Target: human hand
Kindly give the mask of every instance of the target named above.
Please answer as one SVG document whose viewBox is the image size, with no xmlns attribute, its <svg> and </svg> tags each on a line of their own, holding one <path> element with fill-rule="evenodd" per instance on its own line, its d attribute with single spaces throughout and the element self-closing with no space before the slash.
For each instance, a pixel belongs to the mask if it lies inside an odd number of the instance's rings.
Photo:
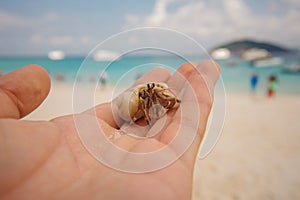
<svg viewBox="0 0 300 200">
<path fill-rule="evenodd" d="M 198 101 L 198 105 L 201 111 L 200 116 L 200 123 L 195 139 L 189 148 L 180 158 L 170 165 L 162 169 L 150 173 L 134 174 L 117 171 L 102 164 L 89 154 L 79 139 L 74 121 L 73 116 L 65 116 L 54 119 L 49 122 L 17 120 L 30 112 L 38 106 L 46 96 L 50 87 L 48 75 L 44 70 L 36 66 L 28 66 L 15 71 L 0 78 L 0 115 L 2 119 L 0 119 L 0 199 L 163 199 L 187 199 L 191 198 L 193 170 L 200 142 L 204 133 L 212 102 L 213 87 L 219 76 L 219 69 L 216 64 L 210 61 L 204 61 L 198 67 L 202 74 L 197 73 L 194 65 L 187 63 L 181 66 L 172 77 L 167 70 L 160 68 L 155 69 L 139 79 L 138 83 L 153 82 L 165 82 L 178 93 L 184 86 L 184 79 L 177 78 L 184 76 L 194 90 Z M 172 140 L 178 128 L 179 123 L 188 129 L 188 118 L 180 119 L 176 109 L 169 111 L 167 117 L 168 124 L 157 137 L 147 140 L 139 140 L 125 135 L 113 142 L 124 149 L 136 152 L 148 152 L 164 147 Z M 118 128 L 113 117 L 110 103 L 98 105 L 98 106 L 79 115 L 83 117 L 88 121 L 94 119 L 94 112 L 105 134 L 108 136 Z M 185 93 L 181 99 L 183 103 L 189 101 L 189 96 Z"/>
</svg>

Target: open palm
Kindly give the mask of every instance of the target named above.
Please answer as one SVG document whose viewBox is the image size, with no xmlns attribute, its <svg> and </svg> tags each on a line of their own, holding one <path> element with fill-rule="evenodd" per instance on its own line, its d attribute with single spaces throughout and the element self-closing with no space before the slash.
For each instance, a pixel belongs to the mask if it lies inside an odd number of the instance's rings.
<svg viewBox="0 0 300 200">
<path fill-rule="evenodd" d="M 211 108 L 213 88 L 219 76 L 219 69 L 216 64 L 210 61 L 203 61 L 196 69 L 194 64 L 188 63 L 182 65 L 175 74 L 171 76 L 168 71 L 162 68 L 157 68 L 140 78 L 137 83 L 154 82 L 165 82 L 177 93 L 183 90 L 187 82 L 192 87 L 196 97 L 198 105 L 201 111 L 199 119 L 181 118 L 175 108 L 167 114 L 167 122 L 160 134 L 151 139 L 140 140 L 124 135 L 112 142 L 124 149 L 136 152 L 145 152 L 154 151 L 168 145 L 174 137 L 179 126 L 186 128 L 186 135 L 190 132 L 189 120 L 200 121 L 196 137 L 187 151 L 173 163 L 162 169 L 147 173 L 134 174 L 121 172 L 100 163 L 87 151 L 78 135 L 74 121 L 74 116 L 62 116 L 48 122 L 42 121 L 33 121 L 17 120 L 36 108 L 48 94 L 50 86 L 48 74 L 40 67 L 33 65 L 22 68 L 0 78 L 0 199 L 191 199 L 193 168 L 200 142 L 204 133 L 208 116 Z M 118 129 L 113 116 L 110 103 L 105 103 L 78 115 L 88 122 L 96 117 L 107 137 Z M 189 93 L 185 92 L 181 98 L 182 102 L 189 102 L 190 98 Z M 169 155 L 172 156 L 172 148 Z"/>
</svg>

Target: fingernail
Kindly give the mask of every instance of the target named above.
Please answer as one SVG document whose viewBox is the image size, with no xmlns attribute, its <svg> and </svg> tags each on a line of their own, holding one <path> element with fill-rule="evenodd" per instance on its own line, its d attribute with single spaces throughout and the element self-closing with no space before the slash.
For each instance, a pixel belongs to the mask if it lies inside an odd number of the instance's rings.
<svg viewBox="0 0 300 200">
<path fill-rule="evenodd" d="M 197 69 L 200 74 L 206 78 L 204 79 L 209 79 L 215 84 L 219 78 L 221 71 L 219 64 L 211 60 L 203 60 L 197 67 Z"/>
</svg>

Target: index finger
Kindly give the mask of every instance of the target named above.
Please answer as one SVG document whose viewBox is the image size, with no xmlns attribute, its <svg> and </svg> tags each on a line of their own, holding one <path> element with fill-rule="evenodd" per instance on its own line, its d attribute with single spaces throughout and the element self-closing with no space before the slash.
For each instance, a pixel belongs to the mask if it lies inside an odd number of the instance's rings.
<svg viewBox="0 0 300 200">
<path fill-rule="evenodd" d="M 193 131 L 191 125 L 198 123 L 198 128 L 196 136 L 193 142 L 189 148 L 184 154 L 182 158 L 186 160 L 186 162 L 189 166 L 193 166 L 198 150 L 200 144 L 202 140 L 203 135 L 205 131 L 206 125 L 213 101 L 213 96 L 214 86 L 219 77 L 220 73 L 220 69 L 218 64 L 212 61 L 208 60 L 200 63 L 187 79 L 187 81 L 182 89 L 185 89 L 182 99 L 182 107 L 183 105 L 185 110 L 184 117 L 179 108 L 168 127 L 164 133 L 160 138 L 161 142 L 168 144 L 171 142 L 176 135 L 179 129 L 184 129 L 187 138 L 190 138 Z M 199 109 L 199 118 L 195 118 L 192 113 L 196 112 L 197 106 Z"/>
</svg>

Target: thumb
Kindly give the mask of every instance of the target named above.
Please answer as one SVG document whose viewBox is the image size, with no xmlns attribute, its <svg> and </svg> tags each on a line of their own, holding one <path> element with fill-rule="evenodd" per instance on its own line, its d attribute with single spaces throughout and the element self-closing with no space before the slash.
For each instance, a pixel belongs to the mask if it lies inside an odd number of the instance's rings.
<svg viewBox="0 0 300 200">
<path fill-rule="evenodd" d="M 31 64 L 16 70 L 0 77 L 0 118 L 21 118 L 25 116 L 39 106 L 49 93 L 50 87 L 50 79 L 48 74 L 45 69 L 37 65 Z"/>
</svg>

